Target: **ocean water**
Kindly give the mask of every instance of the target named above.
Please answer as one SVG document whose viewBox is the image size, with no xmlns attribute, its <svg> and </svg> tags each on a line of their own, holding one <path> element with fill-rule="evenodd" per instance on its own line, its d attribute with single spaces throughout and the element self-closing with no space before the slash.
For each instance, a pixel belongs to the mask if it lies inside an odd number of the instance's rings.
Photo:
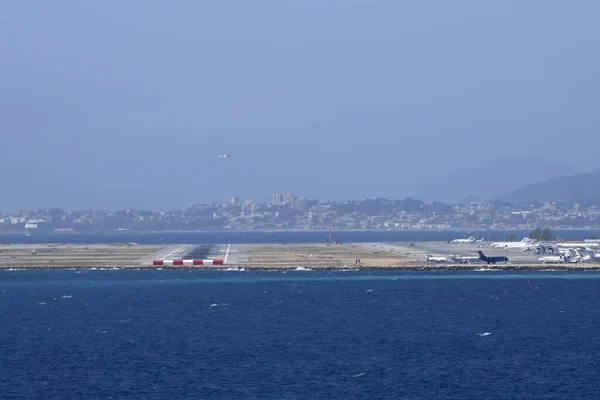
<svg viewBox="0 0 600 400">
<path fill-rule="evenodd" d="M 520 273 L 492 272 L 466 273 L 332 272 L 300 271 L 280 272 L 157 271 L 0 271 L 0 399 L 453 399 L 597 399 L 600 392 L 600 273 Z"/>
<path fill-rule="evenodd" d="M 29 244 L 52 243 L 77 243 L 81 244 L 127 242 L 133 242 L 141 244 L 212 244 L 235 243 L 239 244 L 256 243 L 297 243 L 326 242 L 328 238 L 328 231 L 227 231 L 205 232 L 137 232 L 69 233 L 38 233 L 28 237 L 24 234 L 6 234 L 0 235 L 0 244 L 25 243 Z M 393 230 L 359 230 L 337 231 L 333 230 L 331 239 L 343 242 L 386 242 L 409 241 L 444 241 L 471 236 L 487 240 L 496 241 L 504 240 L 506 233 L 513 233 L 518 240 L 528 235 L 529 230 L 516 231 L 492 230 L 415 230 L 411 231 Z M 600 230 L 578 229 L 553 231 L 559 235 L 565 240 L 582 240 L 592 237 L 600 237 Z"/>
</svg>

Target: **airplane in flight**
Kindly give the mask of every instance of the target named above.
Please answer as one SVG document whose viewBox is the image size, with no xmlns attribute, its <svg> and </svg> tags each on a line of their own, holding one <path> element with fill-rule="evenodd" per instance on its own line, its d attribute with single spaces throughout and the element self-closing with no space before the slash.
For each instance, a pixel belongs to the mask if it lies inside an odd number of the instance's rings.
<svg viewBox="0 0 600 400">
<path fill-rule="evenodd" d="M 218 158 L 221 158 L 226 159 L 231 157 L 231 155 L 230 155 L 226 153 L 227 154 L 221 155 L 219 155 Z"/>
<path fill-rule="evenodd" d="M 505 256 L 485 256 L 483 252 L 479 250 L 478 255 L 479 253 L 479 259 L 485 262 L 488 264 L 493 263 L 491 264 L 496 264 L 496 262 L 502 262 L 502 260 L 505 264 L 508 260 L 509 259 Z"/>
</svg>

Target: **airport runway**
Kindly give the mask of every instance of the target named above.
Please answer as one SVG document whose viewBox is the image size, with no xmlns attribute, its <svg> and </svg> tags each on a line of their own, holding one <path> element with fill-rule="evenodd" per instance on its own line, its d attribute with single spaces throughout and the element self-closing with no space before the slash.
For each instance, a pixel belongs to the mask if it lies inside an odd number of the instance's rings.
<svg viewBox="0 0 600 400">
<path fill-rule="evenodd" d="M 196 247 L 195 245 L 169 245 L 140 260 L 140 265 L 145 266 L 152 265 L 153 260 L 163 260 L 180 259 L 192 249 Z"/>
<path fill-rule="evenodd" d="M 224 265 L 211 266 L 210 263 L 199 268 L 214 269 L 243 268 L 273 269 L 284 268 L 376 268 L 387 267 L 425 269 L 430 267 L 435 269 L 456 268 L 460 269 L 469 268 L 468 264 L 458 264 L 454 262 L 425 262 L 425 255 L 447 257 L 454 255 L 477 257 L 477 252 L 482 251 L 488 256 L 505 256 L 509 258 L 507 265 L 501 263 L 497 268 L 518 269 L 522 267 L 526 269 L 562 268 L 566 270 L 579 270 L 600 269 L 600 263 L 568 263 L 548 265 L 538 262 L 539 255 L 516 249 L 493 248 L 488 245 L 466 244 L 456 244 L 444 242 L 418 242 L 412 245 L 406 242 L 395 243 L 352 243 L 341 245 L 331 245 L 324 243 L 274 244 L 229 244 L 209 245 L 205 244 L 155 245 L 132 245 L 124 244 L 102 245 L 67 245 L 55 244 L 33 245 L 10 245 L 0 246 L 0 268 L 28 267 L 37 268 L 110 267 L 137 267 L 144 268 L 153 267 L 153 260 L 204 259 L 223 260 Z M 475 260 L 473 268 L 482 268 L 483 261 Z"/>
<path fill-rule="evenodd" d="M 145 257 L 140 261 L 140 265 L 152 265 L 152 260 L 165 260 L 182 259 L 186 260 L 195 259 L 215 259 L 224 260 L 224 264 L 235 264 L 247 262 L 248 258 L 245 250 L 247 245 L 236 245 L 222 244 L 214 245 L 200 244 L 196 245 L 190 244 L 184 245 L 176 245 L 168 246 L 154 253 L 150 257 Z"/>
<path fill-rule="evenodd" d="M 189 260 L 192 259 L 210 259 L 213 251 L 213 245 L 208 245 L 200 244 L 190 249 L 186 248 L 187 252 L 180 258 L 183 259 Z"/>
<path fill-rule="evenodd" d="M 510 264 L 526 264 L 537 263 L 540 256 L 516 249 L 506 249 L 492 248 L 485 244 L 461 244 L 441 242 L 417 242 L 412 246 L 407 243 L 356 243 L 351 246 L 364 253 L 368 252 L 372 257 L 376 254 L 386 257 L 398 257 L 418 263 L 425 262 L 425 255 L 448 257 L 452 255 L 478 257 L 478 251 L 482 251 L 489 256 L 508 256 Z M 224 260 L 225 265 L 237 266 L 252 265 L 255 261 L 252 257 L 256 259 L 259 254 L 254 254 L 260 246 L 244 244 L 227 244 L 209 245 L 203 244 L 189 245 L 168 246 L 148 257 L 140 261 L 140 265 L 151 265 L 153 260 L 192 259 L 217 259 Z M 247 249 L 252 249 L 254 253 L 250 254 Z M 474 261 L 479 264 L 484 261 Z"/>
<path fill-rule="evenodd" d="M 247 251 L 249 245 L 241 244 L 231 244 L 229 245 L 220 245 L 221 247 L 219 251 L 220 256 L 219 257 L 224 260 L 225 265 L 234 265 L 245 264 L 249 262 L 249 257 Z"/>
<path fill-rule="evenodd" d="M 245 247 L 242 245 L 233 245 L 227 244 L 209 245 L 201 244 L 194 247 L 184 255 L 183 259 L 216 259 L 223 260 L 225 264 L 234 264 L 239 262 L 240 247 Z"/>
</svg>

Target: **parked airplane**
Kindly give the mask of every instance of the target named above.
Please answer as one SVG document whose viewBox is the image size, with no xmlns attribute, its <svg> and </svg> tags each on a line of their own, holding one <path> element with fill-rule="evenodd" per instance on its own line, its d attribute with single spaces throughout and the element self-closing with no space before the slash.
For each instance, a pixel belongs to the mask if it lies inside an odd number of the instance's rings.
<svg viewBox="0 0 600 400">
<path fill-rule="evenodd" d="M 583 242 L 565 242 L 560 236 L 556 236 L 557 243 L 553 246 L 559 247 L 576 248 L 587 251 L 593 251 L 590 249 L 595 249 L 600 248 L 600 243 L 586 240 Z"/>
<path fill-rule="evenodd" d="M 593 249 L 596 249 L 600 247 L 600 243 L 557 243 L 553 245 L 554 247 L 563 248 L 574 248 L 585 251 L 593 251 Z"/>
<path fill-rule="evenodd" d="M 222 158 L 226 159 L 231 157 L 231 155 L 230 155 L 226 153 L 227 154 L 221 155 L 219 155 L 218 158 Z"/>
<path fill-rule="evenodd" d="M 460 263 L 469 263 L 476 262 L 480 261 L 480 257 L 472 256 L 451 255 L 450 255 L 449 258 L 454 261 Z"/>
<path fill-rule="evenodd" d="M 448 262 L 453 261 L 447 257 L 439 256 L 425 255 L 425 259 L 426 261 L 437 262 Z"/>
<path fill-rule="evenodd" d="M 483 252 L 479 250 L 478 255 L 479 253 L 479 259 L 490 264 L 490 263 L 495 264 L 498 262 L 504 261 L 506 263 L 509 259 L 505 256 L 485 256 Z"/>
<path fill-rule="evenodd" d="M 587 254 L 579 259 L 579 261 L 585 262 L 586 261 L 600 261 L 600 253 L 596 253 L 592 254 Z"/>
<path fill-rule="evenodd" d="M 455 239 L 450 242 L 452 243 L 473 243 L 477 240 L 472 236 L 468 237 L 470 238 L 462 239 Z"/>
<path fill-rule="evenodd" d="M 498 248 L 517 249 L 532 249 L 537 247 L 537 242 L 531 238 L 525 237 L 519 242 L 499 242 L 491 243 L 490 246 Z"/>
<path fill-rule="evenodd" d="M 539 258 L 538 257 L 538 261 L 545 263 L 562 263 L 565 261 L 565 257 L 561 255 L 559 256 L 547 256 Z"/>
</svg>

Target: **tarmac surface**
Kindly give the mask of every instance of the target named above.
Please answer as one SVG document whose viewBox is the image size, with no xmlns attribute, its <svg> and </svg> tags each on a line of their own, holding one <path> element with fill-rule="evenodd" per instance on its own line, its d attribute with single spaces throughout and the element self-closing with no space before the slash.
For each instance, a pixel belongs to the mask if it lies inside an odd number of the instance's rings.
<svg viewBox="0 0 600 400">
<path fill-rule="evenodd" d="M 440 269 L 474 269 L 488 266 L 484 261 L 474 259 L 481 250 L 488 256 L 506 256 L 510 261 L 491 266 L 500 269 L 536 269 L 549 268 L 572 269 L 589 269 L 600 268 L 600 263 L 585 263 L 543 264 L 538 261 L 539 255 L 516 249 L 493 248 L 485 244 L 460 244 L 443 242 L 383 243 L 372 243 L 326 244 L 322 243 L 286 244 L 223 244 L 139 245 L 128 243 L 104 245 L 76 245 L 54 244 L 32 245 L 0 245 L 0 269 L 28 267 L 49 268 L 106 267 L 123 267 L 152 268 L 153 260 L 194 259 L 216 259 L 225 261 L 223 266 L 195 266 L 191 268 L 217 269 L 222 268 L 272 269 L 314 268 L 319 269 L 369 268 Z M 449 258 L 453 255 L 467 256 L 472 258 L 469 263 L 425 261 L 426 255 Z M 167 266 L 163 268 L 178 268 Z"/>
<path fill-rule="evenodd" d="M 138 245 L 127 243 L 116 243 L 114 244 L 82 245 L 62 244 L 40 244 L 36 245 L 20 244 L 0 245 L 0 268 L 7 268 L 32 267 L 45 268 L 96 267 L 128 267 L 139 266 L 141 260 L 150 260 L 152 254 L 164 248 L 164 245 Z"/>
<path fill-rule="evenodd" d="M 446 257 L 455 256 L 478 257 L 478 251 L 482 251 L 487 256 L 505 256 L 509 259 L 508 263 L 513 264 L 534 264 L 539 263 L 538 259 L 541 256 L 517 249 L 494 248 L 486 244 L 462 243 L 432 242 L 416 242 L 413 247 L 406 244 L 396 245 L 420 260 L 425 261 L 425 255 Z M 486 264 L 482 261 L 475 261 L 479 263 Z"/>
</svg>

